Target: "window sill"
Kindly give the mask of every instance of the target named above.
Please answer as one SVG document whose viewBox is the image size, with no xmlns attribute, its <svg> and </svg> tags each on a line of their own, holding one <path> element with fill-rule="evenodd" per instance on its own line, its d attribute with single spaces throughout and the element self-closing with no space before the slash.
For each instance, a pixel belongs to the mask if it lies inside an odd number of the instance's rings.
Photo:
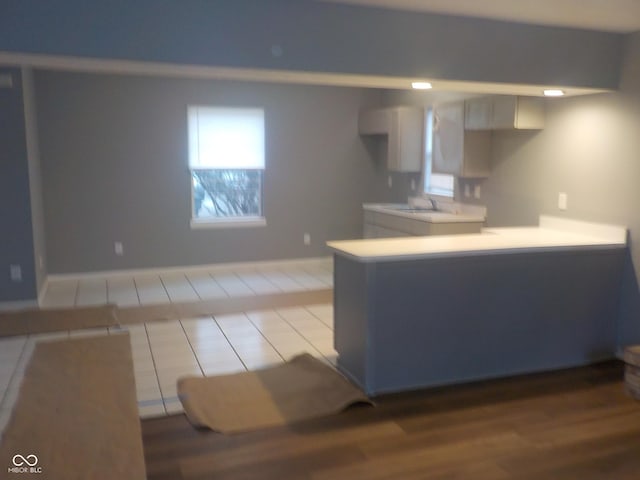
<svg viewBox="0 0 640 480">
<path fill-rule="evenodd" d="M 225 229 L 236 228 L 259 227 L 266 226 L 266 217 L 234 217 L 236 218 L 212 219 L 191 219 L 190 224 L 190 228 L 195 230 L 204 229 Z"/>
</svg>

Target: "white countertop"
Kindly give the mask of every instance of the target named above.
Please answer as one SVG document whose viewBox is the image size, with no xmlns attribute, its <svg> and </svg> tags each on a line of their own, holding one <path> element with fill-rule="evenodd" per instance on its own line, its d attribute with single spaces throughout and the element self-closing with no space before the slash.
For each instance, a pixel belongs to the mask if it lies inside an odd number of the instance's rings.
<svg viewBox="0 0 640 480">
<path fill-rule="evenodd" d="M 456 223 L 477 222 L 481 223 L 485 221 L 485 215 L 474 213 L 455 213 L 443 211 L 408 212 L 400 210 L 394 210 L 394 207 L 402 206 L 404 204 L 363 204 L 363 210 L 377 212 L 432 223 Z"/>
<path fill-rule="evenodd" d="M 338 241 L 326 243 L 335 253 L 347 256 L 363 262 L 371 262 L 472 255 L 584 249 L 625 248 L 627 231 L 626 227 L 592 223 L 546 216 L 541 216 L 539 227 L 486 228 L 479 234 L 450 235 Z"/>
</svg>

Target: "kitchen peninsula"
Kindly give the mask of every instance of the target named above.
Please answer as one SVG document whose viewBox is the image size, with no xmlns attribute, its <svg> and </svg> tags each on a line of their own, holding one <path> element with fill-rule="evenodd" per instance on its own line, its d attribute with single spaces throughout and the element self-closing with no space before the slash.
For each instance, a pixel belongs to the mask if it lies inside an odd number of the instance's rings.
<svg viewBox="0 0 640 480">
<path fill-rule="evenodd" d="M 490 228 L 476 234 L 328 242 L 334 254 L 335 347 L 339 355 L 337 367 L 371 395 L 580 365 L 615 356 L 618 297 L 626 245 L 626 228 L 541 216 L 539 227 Z"/>
</svg>

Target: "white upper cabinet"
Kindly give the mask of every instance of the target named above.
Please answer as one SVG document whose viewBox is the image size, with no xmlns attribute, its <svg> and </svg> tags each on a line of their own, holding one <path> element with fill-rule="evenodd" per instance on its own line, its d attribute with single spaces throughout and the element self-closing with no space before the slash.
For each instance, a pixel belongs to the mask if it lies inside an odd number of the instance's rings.
<svg viewBox="0 0 640 480">
<path fill-rule="evenodd" d="M 490 125 L 492 124 L 492 114 L 493 110 L 492 97 L 484 97 L 471 100 L 465 101 L 464 106 L 465 109 L 464 128 L 468 130 L 479 130 L 490 129 Z"/>
<path fill-rule="evenodd" d="M 490 157 L 491 131 L 465 131 L 465 102 L 455 102 L 434 107 L 432 171 L 436 173 L 451 174 L 457 177 L 470 178 L 481 178 L 488 177 L 490 172 Z"/>
<path fill-rule="evenodd" d="M 387 167 L 389 171 L 412 172 L 420 172 L 423 160 L 424 130 L 424 111 L 421 107 L 401 107 L 366 109 L 361 111 L 359 117 L 359 134 L 364 135 L 387 135 Z"/>
<path fill-rule="evenodd" d="M 543 98 L 500 95 L 496 96 L 476 98 L 465 101 L 465 129 L 470 130 L 528 129 L 544 129 L 544 103 Z"/>
</svg>

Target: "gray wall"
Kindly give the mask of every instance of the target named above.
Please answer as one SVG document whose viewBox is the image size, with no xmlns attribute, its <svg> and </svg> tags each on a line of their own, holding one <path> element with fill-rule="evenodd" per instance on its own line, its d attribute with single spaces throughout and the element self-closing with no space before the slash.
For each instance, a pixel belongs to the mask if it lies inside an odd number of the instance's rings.
<svg viewBox="0 0 640 480">
<path fill-rule="evenodd" d="M 605 94 L 571 99 L 550 100 L 546 102 L 546 125 L 544 130 L 535 133 L 520 131 L 494 132 L 492 136 L 492 173 L 482 186 L 484 191 L 482 200 L 489 208 L 488 222 L 492 225 L 534 224 L 539 213 L 628 225 L 632 228 L 632 236 L 640 237 L 640 216 L 636 208 L 640 201 L 638 183 L 640 172 L 640 110 L 635 110 L 625 94 Z M 568 193 L 568 210 L 558 210 L 558 192 Z"/>
<path fill-rule="evenodd" d="M 454 80 L 550 84 L 617 88 L 623 35 L 553 27 L 545 27 L 478 19 L 335 4 L 306 0 L 115 0 L 107 2 L 88 2 L 84 0 L 3 0 L 0 18 L 0 51 L 35 53 L 204 65 L 401 76 L 422 76 Z M 278 46 L 283 54 L 272 55 L 272 46 Z"/>
<path fill-rule="evenodd" d="M 492 175 L 484 183 L 482 200 L 488 207 L 488 224 L 493 225 L 533 224 L 540 213 L 629 226 L 630 232 L 630 251 L 623 291 L 619 332 L 621 344 L 640 342 L 640 304 L 637 277 L 640 272 L 640 187 L 640 33 L 629 37 L 620 93 L 547 101 L 547 126 L 540 133 L 512 132 L 497 132 L 493 135 Z M 560 211 L 557 206 L 559 191 L 568 193 L 568 210 Z"/>
<path fill-rule="evenodd" d="M 536 223 L 539 214 L 549 214 L 592 221 L 625 225 L 630 228 L 630 250 L 623 290 L 619 336 L 621 345 L 640 342 L 640 303 L 637 281 L 640 265 L 640 189 L 638 185 L 640 178 L 640 92 L 627 91 L 621 93 L 601 95 L 547 102 L 547 126 L 540 133 L 510 132 L 494 133 L 492 140 L 492 174 L 483 184 L 483 202 L 488 206 L 488 224 L 493 226 Z M 568 210 L 558 210 L 558 192 L 568 193 Z"/>
<path fill-rule="evenodd" d="M 0 139 L 10 147 L 2 150 L 0 219 L 5 226 L 0 251 L 0 282 L 6 282 L 8 262 L 24 262 L 25 281 L 21 285 L 0 283 L 0 299 L 34 298 L 36 280 L 29 277 L 46 235 L 51 273 L 314 255 L 323 253 L 323 240 L 359 235 L 360 201 L 403 200 L 412 175 L 394 175 L 394 188 L 388 190 L 383 165 L 369 160 L 370 146 L 355 134 L 355 113 L 361 105 L 377 102 L 377 92 L 343 89 L 164 80 L 41 73 L 36 79 L 43 176 L 45 236 L 38 231 L 37 170 L 30 164 L 35 193 L 29 194 L 24 140 L 25 120 L 11 95 L 0 93 L 4 108 Z M 624 93 L 597 99 L 559 101 L 553 106 L 549 129 L 538 140 L 515 134 L 496 140 L 496 175 L 483 186 L 492 224 L 532 220 L 541 209 L 553 208 L 558 187 L 569 193 L 569 216 L 623 219 L 631 212 L 626 202 L 607 199 L 604 206 L 590 200 L 590 194 L 605 188 L 600 184 L 586 191 L 570 172 L 583 156 L 596 155 L 562 143 L 565 133 L 574 122 L 567 113 L 593 102 L 613 117 L 612 124 L 626 126 L 625 115 L 637 127 L 640 43 L 636 35 L 628 44 L 622 79 L 619 74 L 625 39 L 622 35 L 320 3 L 306 0 L 157 0 L 90 2 L 83 0 L 6 0 L 0 8 L 0 51 L 225 66 L 412 76 L 481 81 L 543 83 L 615 88 L 621 80 Z M 266 174 L 268 227 L 246 231 L 189 231 L 185 155 L 184 108 L 187 102 L 263 103 L 273 113 L 268 159 L 275 174 Z M 628 194 L 636 166 L 637 140 L 617 131 L 601 147 L 616 157 L 615 173 L 603 176 L 624 181 L 604 190 Z M 552 177 L 538 166 L 555 159 L 551 184 L 535 178 Z M 585 182 L 598 180 L 599 166 L 580 174 Z M 125 257 L 113 256 L 113 240 L 125 243 Z M 313 247 L 303 248 L 301 238 L 304 231 L 312 233 Z M 271 54 L 274 44 L 282 47 L 282 56 Z M 33 221 L 29 202 L 34 201 Z"/>
<path fill-rule="evenodd" d="M 49 273 L 80 272 L 318 256 L 329 254 L 324 244 L 328 240 L 360 237 L 362 225 L 361 202 L 369 200 L 378 169 L 357 133 L 357 112 L 362 105 L 378 104 L 378 91 L 331 87 L 292 86 L 249 83 L 58 73 L 37 71 L 36 81 Z M 186 108 L 188 104 L 206 104 L 264 106 L 266 113 L 266 170 L 264 180 L 264 210 L 268 226 L 258 228 L 190 230 L 190 180 L 187 164 L 187 135 Z M 123 241 L 125 256 L 117 257 L 114 253 L 113 241 Z M 312 246 L 303 246 L 303 233 L 311 233 Z"/>
<path fill-rule="evenodd" d="M 34 257 L 29 186 L 29 178 L 21 78 L 19 69 L 1 69 L 0 73 L 13 75 L 13 88 L 0 88 L 0 226 L 0 301 L 16 301 L 33 299 L 36 295 L 36 284 L 34 272 Z M 10 278 L 10 265 L 19 265 L 22 270 L 22 282 L 13 282 Z"/>
<path fill-rule="evenodd" d="M 492 133 L 492 161 L 490 178 L 480 181 L 482 192 L 480 203 L 488 207 L 487 225 L 494 226 L 537 225 L 539 214 L 547 214 L 590 221 L 626 225 L 630 230 L 630 247 L 621 303 L 621 316 L 619 326 L 620 344 L 640 343 L 640 302 L 637 279 L 640 269 L 640 143 L 640 33 L 628 37 L 620 92 L 571 98 L 546 100 L 546 125 L 543 131 L 497 131 Z M 442 99 L 435 93 L 423 94 L 390 92 L 383 97 L 386 104 L 397 103 L 427 105 Z M 558 209 L 558 192 L 568 193 L 568 208 L 565 212 Z M 460 197 L 460 188 L 457 194 L 458 200 L 474 202 Z"/>
<path fill-rule="evenodd" d="M 37 112 L 33 79 L 33 71 L 29 69 L 22 69 L 22 79 L 24 107 L 26 144 L 30 191 L 30 199 L 32 222 L 34 253 L 35 275 L 38 294 L 43 287 L 47 277 L 46 260 L 46 247 L 44 227 L 44 213 L 42 195 L 42 185 L 39 146 L 37 124 Z"/>
</svg>

